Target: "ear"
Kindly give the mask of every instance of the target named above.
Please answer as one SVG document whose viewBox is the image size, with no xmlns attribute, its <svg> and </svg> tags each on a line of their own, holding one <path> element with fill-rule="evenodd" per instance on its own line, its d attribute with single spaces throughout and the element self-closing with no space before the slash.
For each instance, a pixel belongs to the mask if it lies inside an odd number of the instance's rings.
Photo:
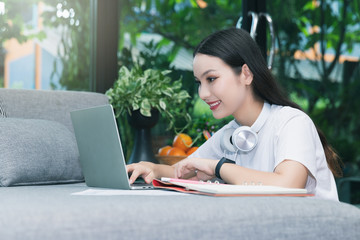
<svg viewBox="0 0 360 240">
<path fill-rule="evenodd" d="M 244 64 L 242 67 L 242 73 L 244 74 L 245 78 L 245 83 L 249 85 L 252 83 L 253 78 L 253 74 L 249 68 L 247 64 Z"/>
</svg>

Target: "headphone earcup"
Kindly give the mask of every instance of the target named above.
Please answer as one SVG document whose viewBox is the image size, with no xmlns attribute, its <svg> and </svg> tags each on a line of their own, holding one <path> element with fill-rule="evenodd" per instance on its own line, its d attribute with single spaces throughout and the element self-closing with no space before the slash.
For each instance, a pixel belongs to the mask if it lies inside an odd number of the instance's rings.
<svg viewBox="0 0 360 240">
<path fill-rule="evenodd" d="M 235 152 L 236 150 L 236 149 L 232 143 L 232 140 L 231 140 L 233 133 L 235 129 L 229 128 L 230 129 L 225 129 L 222 135 L 220 142 L 220 146 L 223 151 Z"/>
<path fill-rule="evenodd" d="M 255 148 L 256 144 L 257 146 L 258 138 L 257 133 L 251 130 L 251 128 L 247 126 L 243 126 L 238 128 L 232 133 L 232 143 L 234 147 L 244 152 L 248 152 Z"/>
</svg>

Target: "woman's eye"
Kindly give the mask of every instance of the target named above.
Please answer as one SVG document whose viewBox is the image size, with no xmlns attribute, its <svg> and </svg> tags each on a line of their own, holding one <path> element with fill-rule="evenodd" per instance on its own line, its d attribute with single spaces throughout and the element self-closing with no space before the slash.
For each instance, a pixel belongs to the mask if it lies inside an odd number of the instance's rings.
<svg viewBox="0 0 360 240">
<path fill-rule="evenodd" d="M 199 81 L 195 81 L 195 84 L 200 85 L 201 85 L 201 82 Z"/>
<path fill-rule="evenodd" d="M 210 82 L 212 82 L 218 78 L 216 77 L 207 77 L 207 80 Z"/>
</svg>

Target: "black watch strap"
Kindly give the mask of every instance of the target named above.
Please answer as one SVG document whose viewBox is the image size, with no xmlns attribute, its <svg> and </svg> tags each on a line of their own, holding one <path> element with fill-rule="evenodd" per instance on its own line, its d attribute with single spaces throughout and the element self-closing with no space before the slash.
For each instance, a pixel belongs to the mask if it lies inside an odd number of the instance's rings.
<svg viewBox="0 0 360 240">
<path fill-rule="evenodd" d="M 233 163 L 231 164 L 235 163 L 235 162 L 231 160 L 224 157 L 222 158 L 221 158 L 219 162 L 217 164 L 215 168 L 215 176 L 218 178 L 222 180 L 222 179 L 220 175 L 220 169 L 224 163 Z"/>
</svg>

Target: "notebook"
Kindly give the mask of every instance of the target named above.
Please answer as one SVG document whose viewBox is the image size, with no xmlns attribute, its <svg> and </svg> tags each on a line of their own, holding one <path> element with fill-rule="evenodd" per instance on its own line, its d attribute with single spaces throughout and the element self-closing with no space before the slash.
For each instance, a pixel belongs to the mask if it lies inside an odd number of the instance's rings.
<svg viewBox="0 0 360 240">
<path fill-rule="evenodd" d="M 308 193 L 306 189 L 298 188 L 288 188 L 276 186 L 254 185 L 240 185 L 222 184 L 220 183 L 195 181 L 182 179 L 165 178 L 161 178 L 161 180 L 157 179 L 153 179 L 153 186 L 158 189 L 163 189 L 172 190 L 185 193 L 197 194 L 211 196 L 233 197 L 248 196 L 277 196 L 300 197 L 308 197 L 315 195 Z"/>
<path fill-rule="evenodd" d="M 80 163 L 87 186 L 94 187 L 121 189 L 131 190 L 134 189 L 152 189 L 154 186 L 147 184 L 129 184 L 129 178 L 126 169 L 126 164 L 122 149 L 120 137 L 114 113 L 113 107 L 109 104 L 107 105 L 78 110 L 70 112 L 80 156 Z"/>
</svg>

